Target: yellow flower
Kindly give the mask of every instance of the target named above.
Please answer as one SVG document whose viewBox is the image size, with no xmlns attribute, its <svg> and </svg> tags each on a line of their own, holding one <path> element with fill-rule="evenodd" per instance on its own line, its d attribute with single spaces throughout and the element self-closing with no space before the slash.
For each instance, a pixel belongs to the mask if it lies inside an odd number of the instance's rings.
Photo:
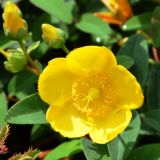
<svg viewBox="0 0 160 160">
<path fill-rule="evenodd" d="M 95 13 L 96 16 L 109 23 L 115 24 L 117 25 L 121 25 L 129 18 L 133 15 L 132 10 L 128 1 L 129 0 L 101 0 L 104 4 L 110 11 L 111 12 L 101 12 Z"/>
<path fill-rule="evenodd" d="M 45 42 L 50 46 L 57 49 L 57 48 L 61 48 L 65 43 L 66 39 L 66 36 L 64 31 L 49 24 L 42 24 L 42 37 Z"/>
<path fill-rule="evenodd" d="M 40 76 L 38 84 L 39 95 L 40 95 L 42 99 L 50 105 L 46 115 L 47 120 L 55 131 L 60 132 L 63 136 L 72 138 L 77 137 L 81 137 L 88 134 L 94 142 L 103 144 L 112 140 L 128 126 L 132 116 L 131 110 L 139 108 L 143 102 L 143 95 L 141 87 L 134 76 L 122 66 L 117 64 L 115 57 L 111 51 L 105 47 L 93 46 L 85 46 L 74 50 L 65 58 L 56 58 L 51 60 Z"/>
<path fill-rule="evenodd" d="M 27 31 L 27 25 L 23 18 L 22 17 L 21 11 L 20 10 L 13 2 L 9 1 L 5 4 L 3 16 L 4 22 L 3 24 L 4 30 L 7 36 L 8 36 L 14 39 L 20 39 L 24 37 L 25 35 L 26 37 Z"/>
</svg>

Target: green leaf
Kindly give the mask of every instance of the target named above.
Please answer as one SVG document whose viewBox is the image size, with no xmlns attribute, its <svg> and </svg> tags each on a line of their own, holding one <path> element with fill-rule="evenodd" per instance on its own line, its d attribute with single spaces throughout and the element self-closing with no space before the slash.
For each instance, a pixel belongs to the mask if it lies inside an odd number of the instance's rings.
<svg viewBox="0 0 160 160">
<path fill-rule="evenodd" d="M 60 20 L 68 24 L 70 24 L 72 22 L 73 18 L 72 11 L 75 5 L 75 4 L 74 0 L 67 1 L 65 0 L 46 0 L 48 1 L 40 0 L 30 0 L 30 2 L 34 4 L 36 6 L 40 8 L 51 15 L 54 16 Z"/>
<path fill-rule="evenodd" d="M 44 160 L 58 160 L 62 158 L 71 156 L 76 154 L 82 152 L 82 148 L 81 141 L 79 140 L 71 140 L 73 141 L 65 142 L 61 144 L 57 147 L 52 150 L 45 158 Z"/>
<path fill-rule="evenodd" d="M 15 96 L 20 99 L 22 99 L 31 94 L 35 93 L 37 90 L 36 84 L 37 84 L 38 77 L 32 73 L 25 71 L 26 72 L 21 72 L 19 73 L 14 76 L 13 77 L 9 82 L 8 86 L 8 90 L 9 96 Z"/>
<path fill-rule="evenodd" d="M 43 57 L 47 52 L 49 48 L 49 47 L 45 42 L 41 41 L 39 46 L 37 50 L 32 52 L 31 54 L 34 59 L 39 59 Z"/>
<path fill-rule="evenodd" d="M 109 156 L 108 147 L 107 149 L 107 144 L 97 144 L 85 138 L 82 139 L 83 151 L 84 153 L 86 158 L 88 159 L 86 160 L 111 160 L 111 158 Z"/>
<path fill-rule="evenodd" d="M 112 31 L 108 24 L 104 22 L 100 19 L 92 14 L 88 13 L 86 13 L 82 15 L 81 21 L 76 24 L 76 27 L 80 30 L 84 32 L 96 35 L 103 36 L 101 37 L 108 36 L 112 33 Z"/>
<path fill-rule="evenodd" d="M 12 41 L 9 39 L 3 34 L 1 34 L 0 37 L 0 48 L 3 49 L 9 48 L 11 46 L 17 43 L 14 41 Z"/>
<path fill-rule="evenodd" d="M 130 57 L 125 55 L 118 55 L 116 56 L 117 62 L 117 63 L 123 66 L 128 69 L 134 64 L 133 58 Z"/>
<path fill-rule="evenodd" d="M 45 114 L 47 109 L 48 108 L 46 103 L 43 102 L 40 98 L 37 93 L 34 94 L 20 101 L 15 104 L 9 109 L 7 114 L 6 116 L 6 120 L 8 123 L 15 124 L 42 124 L 47 123 Z"/>
<path fill-rule="evenodd" d="M 7 112 L 8 106 L 6 97 L 4 93 L 5 92 L 0 91 L 0 129 L 5 123 L 5 116 Z"/>
<path fill-rule="evenodd" d="M 146 99 L 147 99 L 147 104 L 148 108 L 153 109 L 160 109 L 160 64 L 158 63 L 156 63 L 152 65 L 150 71 L 148 83 Z"/>
<path fill-rule="evenodd" d="M 152 110 L 144 114 L 143 117 L 144 121 L 151 127 L 157 130 L 158 131 L 160 131 L 160 124 L 159 126 L 160 118 L 160 109 L 156 109 L 158 110 Z"/>
<path fill-rule="evenodd" d="M 110 153 L 112 160 L 122 160 L 126 158 L 132 149 L 135 143 L 139 133 L 140 129 L 140 119 L 138 114 L 135 110 L 133 113 L 133 118 L 130 124 L 125 131 L 120 134 L 120 135 L 110 142 L 108 144 L 109 153 Z"/>
<path fill-rule="evenodd" d="M 53 135 L 53 130 L 51 128 L 49 123 L 45 124 L 37 124 L 33 125 L 31 132 L 30 142 L 31 141 L 32 142 L 36 142 L 42 139 L 43 138 L 44 140 L 44 137 L 47 137 L 51 135 L 52 137 Z"/>
<path fill-rule="evenodd" d="M 145 12 L 147 13 L 143 13 L 139 15 L 135 16 L 134 16 L 127 21 L 122 27 L 123 30 L 126 31 L 130 31 L 140 29 L 145 30 L 149 30 L 151 27 L 151 22 L 152 12 Z"/>
<path fill-rule="evenodd" d="M 40 44 L 40 41 L 36 41 L 38 42 L 34 42 L 27 48 L 27 52 L 30 53 L 38 48 Z"/>
<path fill-rule="evenodd" d="M 158 142 L 157 144 L 153 144 L 145 145 L 141 147 L 134 149 L 129 156 L 127 160 L 159 160 L 160 158 L 160 145 Z"/>
<path fill-rule="evenodd" d="M 153 13 L 153 16 L 151 20 L 152 28 L 152 35 L 153 43 L 154 47 L 160 47 L 160 26 L 159 28 L 160 24 L 160 6 L 156 7 Z"/>
<path fill-rule="evenodd" d="M 12 76 L 13 74 L 10 72 L 9 72 L 5 69 L 3 64 L 5 59 L 4 60 L 4 56 L 3 59 L 1 54 L 0 56 L 0 65 L 1 63 L 0 68 L 0 90 L 1 90 L 5 87 Z"/>
<path fill-rule="evenodd" d="M 134 64 L 131 68 L 131 70 L 132 72 L 140 83 L 142 86 L 146 80 L 148 72 L 148 46 L 146 41 L 144 37 L 140 35 L 136 34 L 134 35 L 132 35 L 124 46 L 122 47 L 121 48 L 118 54 L 121 55 L 125 55 L 130 57 L 133 58 Z"/>
</svg>

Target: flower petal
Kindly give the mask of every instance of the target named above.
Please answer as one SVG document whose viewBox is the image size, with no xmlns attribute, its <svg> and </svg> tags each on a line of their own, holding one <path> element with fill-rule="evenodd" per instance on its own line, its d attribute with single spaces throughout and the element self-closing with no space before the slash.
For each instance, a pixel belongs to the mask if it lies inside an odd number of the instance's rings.
<svg viewBox="0 0 160 160">
<path fill-rule="evenodd" d="M 89 122 L 89 121 L 85 115 L 78 112 L 77 111 L 73 106 L 71 102 L 68 102 L 62 106 L 50 106 L 47 112 L 46 117 L 48 121 L 51 125 L 54 130 L 61 133 L 63 136 L 71 138 L 74 138 L 83 136 L 89 133 L 89 132 L 92 128 L 91 125 L 93 124 Z"/>
<path fill-rule="evenodd" d="M 114 55 L 110 50 L 105 47 L 93 46 L 86 46 L 84 47 L 78 48 L 74 50 L 68 55 L 66 59 L 67 59 L 67 64 L 71 70 L 72 71 L 78 73 L 78 72 L 82 73 L 87 73 L 91 71 L 105 71 L 109 69 L 112 66 L 116 65 L 116 60 Z"/>
<path fill-rule="evenodd" d="M 110 12 L 98 12 L 94 14 L 96 15 L 94 16 L 96 16 L 103 20 L 104 21 L 112 24 L 121 25 L 125 22 L 124 21 L 117 17 L 113 14 Z"/>
<path fill-rule="evenodd" d="M 140 85 L 137 81 L 136 79 L 127 69 L 120 65 L 118 65 L 112 68 L 111 68 L 110 72 L 110 76 L 111 76 L 116 89 L 117 103 L 120 107 L 123 106 L 124 108 L 131 109 L 136 109 L 142 106 L 143 100 L 144 98 L 142 90 Z"/>
<path fill-rule="evenodd" d="M 130 17 L 133 15 L 131 7 L 128 0 L 101 0 L 104 4 L 112 13 L 118 17 L 119 17 L 125 21 L 122 22 L 124 22 Z"/>
<path fill-rule="evenodd" d="M 66 63 L 66 59 L 64 58 L 56 58 L 52 60 L 51 60 L 48 65 L 40 76 L 38 83 L 38 87 L 39 93 L 41 97 L 43 100 L 51 105 L 60 105 L 64 103 L 70 98 L 71 98 L 72 85 L 74 78 L 73 74 L 68 70 Z"/>
<path fill-rule="evenodd" d="M 127 110 L 120 110 L 116 112 L 116 111 L 109 112 L 106 116 L 107 117 L 101 118 L 103 117 L 99 118 L 93 120 L 95 120 L 95 125 L 93 129 L 89 134 L 92 140 L 97 143 L 102 144 L 104 144 L 110 141 L 120 134 L 121 132 L 125 130 L 125 129 L 128 125 L 131 119 L 132 115 L 131 111 Z"/>
</svg>

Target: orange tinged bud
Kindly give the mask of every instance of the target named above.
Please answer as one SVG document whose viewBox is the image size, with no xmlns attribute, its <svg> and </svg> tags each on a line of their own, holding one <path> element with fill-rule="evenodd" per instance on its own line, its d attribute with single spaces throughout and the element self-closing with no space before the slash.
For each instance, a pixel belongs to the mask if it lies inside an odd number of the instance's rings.
<svg viewBox="0 0 160 160">
<path fill-rule="evenodd" d="M 57 49 L 60 48 L 62 48 L 65 43 L 66 39 L 66 35 L 64 31 L 49 24 L 42 24 L 42 37 L 45 42 L 50 46 Z"/>
<path fill-rule="evenodd" d="M 10 37 L 12 39 L 21 39 L 25 37 L 27 33 L 27 25 L 25 21 L 22 17 L 22 14 L 20 10 L 13 2 L 9 1 L 8 1 L 5 6 L 4 9 L 3 17 L 4 21 L 3 25 L 4 29 L 6 35 Z"/>
</svg>

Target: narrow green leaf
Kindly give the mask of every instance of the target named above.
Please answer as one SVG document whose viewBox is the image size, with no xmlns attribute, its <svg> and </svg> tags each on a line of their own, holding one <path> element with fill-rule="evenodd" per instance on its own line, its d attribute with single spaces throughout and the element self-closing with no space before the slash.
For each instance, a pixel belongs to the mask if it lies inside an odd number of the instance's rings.
<svg viewBox="0 0 160 160">
<path fill-rule="evenodd" d="M 138 114 L 135 110 L 133 113 L 133 118 L 130 124 L 125 131 L 120 134 L 120 135 L 110 142 L 108 144 L 109 153 L 110 153 L 112 160 L 121 160 L 126 159 L 126 158 L 132 149 L 135 143 L 139 133 L 140 129 L 140 119 Z"/>
<path fill-rule="evenodd" d="M 133 58 L 132 58 L 128 56 L 122 55 L 118 55 L 116 56 L 117 62 L 117 63 L 123 66 L 128 69 L 134 64 Z"/>
<path fill-rule="evenodd" d="M 39 59 L 43 57 L 47 52 L 49 48 L 49 47 L 45 42 L 41 41 L 39 46 L 35 52 L 34 50 L 31 54 L 34 59 Z"/>
<path fill-rule="evenodd" d="M 158 63 L 156 63 L 152 65 L 150 71 L 148 83 L 146 99 L 147 100 L 147 104 L 148 108 L 153 109 L 160 109 L 160 64 Z"/>
<path fill-rule="evenodd" d="M 153 15 L 151 20 L 152 24 L 152 35 L 153 43 L 154 47 L 160 47 L 160 26 L 159 28 L 160 24 L 160 6 L 156 7 L 153 13 Z"/>
<path fill-rule="evenodd" d="M 8 106 L 6 97 L 4 92 L 0 91 L 0 129 L 5 123 L 5 116 L 7 112 Z"/>
<path fill-rule="evenodd" d="M 160 158 L 160 145 L 158 142 L 157 144 L 153 144 L 145 145 L 141 147 L 134 149 L 129 156 L 127 160 L 159 160 Z"/>
<path fill-rule="evenodd" d="M 44 160 L 58 160 L 62 158 L 71 156 L 76 154 L 82 152 L 82 148 L 81 141 L 79 140 L 71 140 L 73 141 L 65 142 L 61 144 L 57 147 L 52 150 L 45 158 Z"/>
<path fill-rule="evenodd" d="M 107 144 L 97 144 L 85 138 L 82 139 L 83 151 L 84 153 L 86 158 L 88 159 L 86 160 L 111 160 L 111 158 L 109 156 L 108 147 L 107 149 Z"/>
<path fill-rule="evenodd" d="M 40 41 L 36 41 L 38 42 L 34 42 L 27 48 L 27 52 L 30 53 L 38 48 L 40 44 Z"/>
<path fill-rule="evenodd" d="M 149 30 L 151 27 L 151 22 L 152 12 L 145 12 L 147 13 L 143 13 L 139 15 L 135 16 L 134 16 L 127 21 L 122 27 L 123 30 L 126 31 L 130 31 L 140 29 L 145 30 Z"/>
<path fill-rule="evenodd" d="M 47 123 L 45 114 L 47 109 L 47 104 L 43 102 L 40 98 L 37 93 L 32 95 L 31 95 L 15 104 L 9 109 L 7 114 L 6 116 L 6 120 L 8 123 L 15 124 L 42 124 Z"/>
<path fill-rule="evenodd" d="M 36 140 L 36 142 L 42 139 L 42 138 L 50 136 L 50 135 L 53 136 L 53 130 L 51 128 L 49 123 L 45 124 L 37 124 L 33 125 L 31 132 L 30 142 L 31 140 L 31 142 L 35 142 Z"/>
<path fill-rule="evenodd" d="M 80 30 L 87 33 L 97 35 L 104 37 L 105 36 L 110 36 L 108 35 L 112 33 L 112 31 L 108 24 L 104 22 L 103 21 L 92 14 L 88 13 L 86 13 L 82 15 L 81 21 L 76 24 L 76 27 Z"/>
<path fill-rule="evenodd" d="M 7 71 L 4 67 L 3 63 L 4 61 L 4 59 L 1 59 L 1 55 L 0 58 L 0 65 L 1 63 L 0 68 L 0 90 L 4 88 L 5 86 L 5 84 L 6 86 L 8 82 L 12 76 L 12 73 Z"/>
<path fill-rule="evenodd" d="M 159 126 L 160 118 L 160 109 L 156 109 L 158 110 L 152 110 L 148 112 L 143 115 L 144 121 L 151 127 L 157 130 L 158 131 L 160 131 L 160 124 Z"/>
<path fill-rule="evenodd" d="M 0 48 L 5 49 L 15 44 L 17 43 L 14 41 L 12 41 L 9 39 L 3 34 L 1 34 L 0 37 Z"/>
<path fill-rule="evenodd" d="M 48 13 L 66 23 L 69 24 L 72 22 L 73 18 L 72 11 L 75 5 L 75 4 L 74 0 L 67 1 L 63 0 L 46 0 L 48 1 L 40 0 L 30 0 L 31 3 L 45 11 L 47 13 Z"/>
<path fill-rule="evenodd" d="M 121 55 L 125 55 L 130 57 L 133 58 L 134 64 L 131 68 L 132 73 L 136 76 L 137 80 L 143 85 L 146 80 L 148 72 L 148 46 L 146 41 L 144 37 L 140 35 L 136 34 L 134 35 L 132 35 L 127 42 L 120 50 L 118 54 Z"/>
<path fill-rule="evenodd" d="M 15 96 L 20 99 L 22 99 L 31 94 L 35 93 L 37 90 L 36 84 L 37 84 L 38 77 L 35 75 L 27 71 L 23 72 L 21 72 L 17 74 L 9 81 L 8 86 L 8 90 L 9 96 Z"/>
</svg>

